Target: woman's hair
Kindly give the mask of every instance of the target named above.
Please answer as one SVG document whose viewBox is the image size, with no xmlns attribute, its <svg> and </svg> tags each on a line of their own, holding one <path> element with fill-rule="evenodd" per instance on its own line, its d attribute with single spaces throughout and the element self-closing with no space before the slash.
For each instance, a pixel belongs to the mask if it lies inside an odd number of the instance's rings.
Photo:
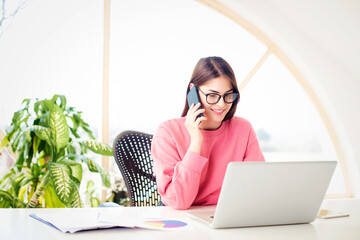
<svg viewBox="0 0 360 240">
<path fill-rule="evenodd" d="M 235 93 L 239 93 L 236 81 L 235 75 L 231 67 L 223 58 L 214 56 L 212 57 L 201 58 L 196 65 L 193 71 L 192 76 L 187 88 L 187 94 L 190 90 L 190 84 L 193 83 L 197 87 L 198 87 L 206 83 L 206 82 L 215 78 L 222 77 L 228 78 L 230 82 Z M 240 99 L 240 94 L 236 101 L 232 104 L 231 108 L 225 117 L 223 121 L 230 119 L 234 116 L 236 109 L 238 103 Z M 185 117 L 189 109 L 188 104 L 186 99 L 185 106 L 182 113 L 181 117 Z"/>
</svg>

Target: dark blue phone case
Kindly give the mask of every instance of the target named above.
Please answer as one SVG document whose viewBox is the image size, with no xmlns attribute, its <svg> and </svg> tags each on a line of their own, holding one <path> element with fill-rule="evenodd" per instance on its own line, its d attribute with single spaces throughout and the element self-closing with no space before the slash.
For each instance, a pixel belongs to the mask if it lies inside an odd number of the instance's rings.
<svg viewBox="0 0 360 240">
<path fill-rule="evenodd" d="M 200 102 L 198 91 L 196 87 L 194 85 L 190 90 L 188 94 L 187 95 L 187 100 L 189 107 L 194 103 L 194 105 L 195 105 Z M 198 115 L 197 118 L 200 117 L 205 116 L 202 113 Z M 198 109 L 201 109 L 201 105 L 200 108 Z"/>
</svg>

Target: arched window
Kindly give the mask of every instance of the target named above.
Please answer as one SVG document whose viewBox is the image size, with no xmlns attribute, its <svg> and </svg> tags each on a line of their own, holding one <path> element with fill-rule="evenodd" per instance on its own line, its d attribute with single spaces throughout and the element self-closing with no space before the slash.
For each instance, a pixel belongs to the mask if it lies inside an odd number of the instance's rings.
<svg viewBox="0 0 360 240">
<path fill-rule="evenodd" d="M 244 29 L 243 25 L 249 26 L 248 22 L 241 24 L 241 18 L 224 6 L 214 1 L 200 1 L 213 7 L 211 8 L 195 1 L 168 1 L 163 0 L 139 1 L 111 1 L 110 104 L 110 135 L 112 140 L 121 130 L 132 129 L 152 133 L 161 122 L 171 118 L 179 117 L 185 102 L 185 92 L 192 70 L 199 58 L 216 54 L 226 59 L 234 69 L 241 91 L 241 101 L 236 114 L 249 119 L 257 133 L 266 161 L 331 160 L 339 160 L 338 153 L 328 132 L 329 127 L 324 124 L 324 115 L 320 115 L 314 103 L 314 98 L 309 98 L 309 89 L 299 83 L 299 77 L 288 69 L 289 62 L 284 63 L 284 59 L 279 59 L 279 49 L 272 45 L 270 40 L 262 41 L 265 36 L 256 29 Z M 335 194 L 344 196 L 347 191 L 339 164 L 327 194 Z"/>
</svg>

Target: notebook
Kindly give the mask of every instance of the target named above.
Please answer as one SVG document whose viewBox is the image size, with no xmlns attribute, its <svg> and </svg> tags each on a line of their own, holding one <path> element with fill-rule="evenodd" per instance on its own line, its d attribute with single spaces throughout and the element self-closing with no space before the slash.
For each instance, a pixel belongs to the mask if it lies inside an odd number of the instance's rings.
<svg viewBox="0 0 360 240">
<path fill-rule="evenodd" d="M 314 221 L 316 217 L 328 187 L 337 163 L 336 161 L 313 161 L 309 162 L 232 162 L 228 164 L 217 206 L 213 212 L 197 210 L 189 210 L 187 213 L 190 217 L 203 222 L 214 228 L 222 228 L 245 227 L 276 225 L 307 223 Z"/>
</svg>

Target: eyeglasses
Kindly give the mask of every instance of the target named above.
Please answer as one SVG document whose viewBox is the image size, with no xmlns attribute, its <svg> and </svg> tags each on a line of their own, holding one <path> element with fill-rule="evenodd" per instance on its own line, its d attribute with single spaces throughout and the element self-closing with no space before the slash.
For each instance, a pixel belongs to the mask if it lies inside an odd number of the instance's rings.
<svg viewBox="0 0 360 240">
<path fill-rule="evenodd" d="M 206 94 L 199 88 L 198 88 L 200 92 L 206 96 L 206 99 L 207 103 L 212 105 L 218 103 L 220 100 L 222 96 L 224 101 L 224 102 L 228 104 L 234 103 L 237 99 L 239 95 L 238 93 L 234 92 L 229 93 L 222 95 L 216 93 L 212 93 Z"/>
</svg>

